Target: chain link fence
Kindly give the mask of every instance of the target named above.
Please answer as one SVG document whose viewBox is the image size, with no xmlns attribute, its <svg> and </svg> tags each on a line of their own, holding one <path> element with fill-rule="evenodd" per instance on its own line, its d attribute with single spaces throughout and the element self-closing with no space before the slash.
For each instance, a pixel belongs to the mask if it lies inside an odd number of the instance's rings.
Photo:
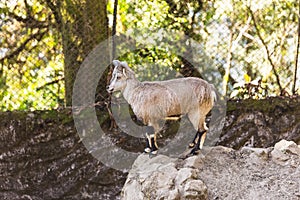
<svg viewBox="0 0 300 200">
<path fill-rule="evenodd" d="M 114 16 L 114 1 L 100 0 L 81 1 L 31 0 L 16 1 L 8 0 L 0 3 L 0 90 L 1 110 L 25 110 L 52 109 L 71 105 L 74 81 L 79 68 L 90 53 L 101 43 L 103 47 L 99 56 L 107 65 L 104 72 L 99 78 L 96 93 L 95 104 L 101 108 L 105 108 L 109 99 L 105 89 L 109 75 L 110 68 L 109 63 L 114 59 L 124 60 L 133 68 L 140 80 L 161 80 L 178 77 L 191 76 L 201 77 L 215 84 L 219 93 L 231 98 L 263 98 L 276 95 L 292 95 L 299 94 L 299 84 L 300 70 L 297 70 L 299 42 L 298 30 L 299 2 L 294 0 L 281 1 L 273 0 L 252 0 L 248 1 L 228 0 L 190 0 L 186 1 L 166 0 L 140 1 L 119 1 L 116 16 Z M 114 48 L 113 39 L 116 46 L 116 56 L 111 55 Z M 116 37 L 111 37 L 114 27 L 116 31 Z M 115 18 L 116 27 L 112 24 Z M 173 46 L 177 51 L 172 51 Z"/>
</svg>

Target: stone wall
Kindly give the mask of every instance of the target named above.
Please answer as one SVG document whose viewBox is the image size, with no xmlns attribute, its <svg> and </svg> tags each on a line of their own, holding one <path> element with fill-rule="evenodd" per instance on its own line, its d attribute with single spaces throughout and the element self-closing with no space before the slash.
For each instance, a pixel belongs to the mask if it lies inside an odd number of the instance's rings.
<svg viewBox="0 0 300 200">
<path fill-rule="evenodd" d="M 80 141 L 73 122 L 71 109 L 64 109 L 60 110 L 25 112 L 0 112 L 0 199 L 109 199 L 119 198 L 120 191 L 126 179 L 127 173 L 120 172 L 107 167 L 91 156 Z M 258 101 L 254 100 L 249 100 L 234 102 L 228 102 L 226 123 L 218 144 L 236 149 L 246 145 L 250 147 L 270 147 L 282 139 L 292 140 L 299 144 L 300 140 L 300 97 L 294 98 L 272 98 Z M 191 191 L 185 195 L 191 195 L 195 193 L 194 180 L 208 189 L 208 197 L 213 191 L 209 181 L 216 179 L 213 168 L 233 161 L 242 153 L 230 149 L 230 153 L 224 153 L 224 157 L 214 155 L 212 150 L 206 157 L 205 161 L 210 162 L 211 168 L 207 165 L 202 165 L 200 172 L 210 174 L 206 180 L 192 178 L 199 175 L 192 167 L 186 171 L 193 176 L 184 180 L 185 176 L 179 165 L 172 164 L 166 168 L 175 171 L 178 176 L 174 181 L 178 185 L 169 185 L 173 195 L 177 195 L 177 190 Z M 107 132 L 120 147 L 129 151 L 142 152 L 145 144 L 145 140 L 132 137 L 119 131 L 109 131 Z M 252 178 L 258 185 L 263 177 L 268 175 L 260 174 L 260 168 L 255 168 L 255 163 L 249 163 L 248 167 L 252 166 L 256 171 Z M 109 126 L 107 113 L 100 111 L 98 118 L 103 127 Z M 249 161 L 243 159 L 232 167 L 227 164 L 225 170 L 232 170 L 233 174 L 240 169 L 237 166 Z M 224 184 L 224 190 L 228 187 L 224 178 L 220 183 Z M 272 164 L 274 172 L 279 169 L 278 165 Z M 288 166 L 291 172 L 300 168 Z M 271 186 L 275 180 L 275 175 L 273 181 L 264 183 Z M 282 156 L 283 162 L 286 158 L 290 162 L 294 161 Z M 200 156 L 199 163 L 204 161 Z M 152 194 L 150 186 L 148 194 Z M 229 177 L 230 171 L 225 171 Z M 205 193 L 198 192 L 205 197 Z M 204 186 L 200 181 L 205 182 Z"/>
</svg>

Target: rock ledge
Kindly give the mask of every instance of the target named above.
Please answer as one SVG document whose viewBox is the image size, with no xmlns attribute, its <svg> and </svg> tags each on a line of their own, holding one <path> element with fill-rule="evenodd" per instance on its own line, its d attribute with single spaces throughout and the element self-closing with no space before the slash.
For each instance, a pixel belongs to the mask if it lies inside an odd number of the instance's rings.
<svg viewBox="0 0 300 200">
<path fill-rule="evenodd" d="M 273 147 L 269 148 L 253 148 L 245 147 L 240 150 L 235 150 L 221 146 L 204 148 L 201 154 L 184 159 L 180 159 L 170 158 L 164 155 L 159 155 L 153 158 L 143 154 L 138 157 L 129 173 L 125 184 L 122 190 L 121 198 L 126 200 L 159 199 L 173 200 L 182 199 L 195 199 L 199 200 L 206 199 L 300 199 L 300 194 L 299 190 L 300 186 L 300 149 L 298 145 L 291 141 L 282 140 Z"/>
</svg>

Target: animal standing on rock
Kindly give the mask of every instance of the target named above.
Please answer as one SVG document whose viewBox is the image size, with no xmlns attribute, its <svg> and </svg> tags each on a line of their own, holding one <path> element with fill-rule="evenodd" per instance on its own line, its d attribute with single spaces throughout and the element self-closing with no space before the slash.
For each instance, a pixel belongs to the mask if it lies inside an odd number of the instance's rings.
<svg viewBox="0 0 300 200">
<path fill-rule="evenodd" d="M 213 107 L 216 97 L 216 93 L 213 85 L 199 78 L 191 77 L 174 79 L 163 81 L 141 82 L 136 78 L 133 70 L 129 67 L 127 63 L 114 60 L 112 63 L 114 67 L 110 83 L 107 87 L 107 91 L 110 93 L 117 91 L 121 91 L 125 99 L 131 106 L 135 115 L 147 126 L 146 132 L 147 140 L 147 145 L 144 151 L 151 154 L 156 154 L 158 149 L 156 140 L 157 138 L 157 133 L 161 130 L 160 121 L 165 119 L 166 117 L 186 114 L 197 132 L 193 140 L 189 145 L 192 149 L 191 154 L 196 154 L 203 146 L 206 137 L 206 133 L 208 129 L 205 122 L 206 115 Z"/>
</svg>

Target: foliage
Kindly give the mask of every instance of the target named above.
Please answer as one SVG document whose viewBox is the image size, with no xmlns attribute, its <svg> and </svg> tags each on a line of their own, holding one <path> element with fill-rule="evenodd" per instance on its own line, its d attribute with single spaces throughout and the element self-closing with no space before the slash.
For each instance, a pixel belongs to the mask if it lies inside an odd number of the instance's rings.
<svg viewBox="0 0 300 200">
<path fill-rule="evenodd" d="M 160 80 L 183 76 L 195 76 L 202 77 L 215 84 L 220 93 L 232 98 L 262 98 L 278 95 L 292 95 L 292 88 L 296 85 L 296 94 L 300 94 L 300 70 L 295 71 L 296 57 L 299 2 L 292 0 L 254 0 L 250 1 L 228 0 L 149 0 L 119 0 L 117 24 L 117 34 L 128 39 L 134 40 L 135 50 L 131 52 L 126 48 L 126 43 L 118 47 L 120 51 L 119 58 L 127 61 L 134 69 L 141 80 Z M 24 0 L 18 1 L 8 0 L 0 3 L 0 106 L 0 110 L 11 110 L 46 109 L 55 108 L 70 101 L 73 81 L 79 66 L 89 52 L 101 41 L 108 37 L 108 33 L 106 15 L 112 23 L 113 0 L 109 1 L 106 14 L 106 1 L 97 1 L 101 4 L 87 3 L 89 1 Z"/>
<path fill-rule="evenodd" d="M 17 109 L 21 110 L 36 109 L 48 109 L 70 104 L 72 95 L 72 88 L 78 68 L 88 53 L 102 40 L 106 39 L 108 35 L 106 13 L 106 0 L 86 1 L 64 1 L 46 0 L 42 1 L 34 0 L 27 0 L 17 1 L 9 0 L 0 3 L 1 46 L 0 47 L 0 97 L 2 110 L 10 110 Z M 104 12 L 97 12 L 100 10 L 104 8 Z M 99 32 L 100 29 L 104 31 Z"/>
<path fill-rule="evenodd" d="M 54 23 L 54 20 L 46 6 L 38 1 L 6 1 L 0 3 L 0 24 L 1 28 L 0 37 L 1 42 L 0 51 L 0 102 L 0 110 L 10 110 L 17 109 L 21 110 L 54 108 L 63 103 L 64 96 L 63 71 L 63 58 L 61 46 L 61 40 L 57 33 Z"/>
<path fill-rule="evenodd" d="M 120 23 L 118 32 L 125 33 L 135 39 L 138 43 L 142 43 L 146 40 L 156 40 L 149 49 L 156 49 L 157 46 L 161 47 L 162 51 L 169 51 L 163 47 L 161 39 L 150 33 L 158 33 L 163 29 L 181 32 L 200 45 L 204 53 L 192 52 L 184 56 L 194 59 L 197 67 L 203 77 L 207 73 L 211 73 L 210 77 L 223 76 L 223 83 L 212 80 L 217 86 L 221 93 L 234 97 L 248 97 L 263 98 L 270 95 L 292 95 L 291 89 L 293 84 L 292 76 L 294 72 L 296 51 L 297 27 L 297 13 L 298 3 L 292 0 L 284 1 L 249 1 L 228 0 L 212 1 L 169 1 L 157 0 L 153 1 L 138 2 L 136 1 L 121 1 L 120 3 L 123 8 L 120 13 Z M 240 88 L 247 88 L 249 83 L 244 81 L 243 76 L 249 76 L 254 82 L 259 84 L 262 89 L 254 91 L 260 94 L 256 95 L 251 94 L 245 95 L 241 94 L 251 90 L 243 90 Z M 157 58 L 161 57 L 159 61 L 155 60 L 156 63 L 174 63 L 174 57 L 179 56 L 164 54 L 168 57 L 163 57 L 155 55 L 158 51 L 154 51 L 147 56 Z M 208 70 L 202 70 L 206 68 L 213 69 L 218 68 L 219 74 L 213 73 Z M 128 61 L 139 60 L 132 57 Z M 141 54 L 133 54 L 138 58 Z M 296 77 L 300 77 L 299 70 Z M 175 42 L 178 38 L 173 38 Z M 140 59 L 137 63 L 142 63 Z M 297 79 L 298 87 L 300 83 Z"/>
</svg>

